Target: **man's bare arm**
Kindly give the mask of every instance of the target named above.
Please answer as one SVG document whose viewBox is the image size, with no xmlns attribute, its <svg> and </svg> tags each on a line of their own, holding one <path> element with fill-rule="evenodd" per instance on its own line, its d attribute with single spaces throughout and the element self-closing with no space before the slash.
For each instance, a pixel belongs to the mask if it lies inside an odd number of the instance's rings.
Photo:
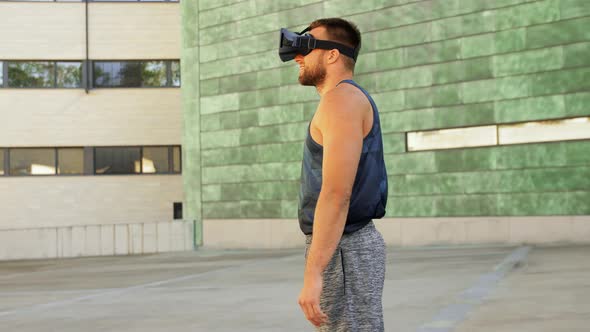
<svg viewBox="0 0 590 332">
<path fill-rule="evenodd" d="M 325 96 L 320 104 L 318 124 L 323 140 L 322 186 L 316 207 L 313 230 L 313 239 L 306 266 L 306 276 L 321 274 L 329 262 L 340 240 L 346 222 L 352 189 L 362 149 L 363 135 L 363 104 L 349 91 L 355 87 L 345 85 L 336 89 Z"/>
<path fill-rule="evenodd" d="M 362 102 L 358 95 L 358 90 L 351 86 L 345 85 L 329 92 L 323 97 L 316 115 L 316 125 L 321 133 L 323 149 L 322 176 L 322 185 L 315 211 L 313 227 L 313 239 L 307 258 L 304 279 L 304 286 L 299 298 L 299 303 L 308 320 L 318 327 L 328 319 L 321 309 L 319 304 L 323 283 L 322 274 L 334 254 L 342 235 L 347 218 L 351 194 L 362 150 L 363 132 L 363 108 L 366 104 L 366 98 Z"/>
</svg>

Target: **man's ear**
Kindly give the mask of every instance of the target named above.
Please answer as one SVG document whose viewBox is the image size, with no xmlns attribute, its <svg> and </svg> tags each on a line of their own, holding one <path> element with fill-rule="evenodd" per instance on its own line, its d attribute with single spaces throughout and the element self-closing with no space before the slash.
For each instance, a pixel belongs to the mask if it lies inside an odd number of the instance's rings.
<svg viewBox="0 0 590 332">
<path fill-rule="evenodd" d="M 335 49 L 330 49 L 328 53 L 328 63 L 335 63 L 338 59 L 340 57 L 340 53 L 339 50 Z"/>
</svg>

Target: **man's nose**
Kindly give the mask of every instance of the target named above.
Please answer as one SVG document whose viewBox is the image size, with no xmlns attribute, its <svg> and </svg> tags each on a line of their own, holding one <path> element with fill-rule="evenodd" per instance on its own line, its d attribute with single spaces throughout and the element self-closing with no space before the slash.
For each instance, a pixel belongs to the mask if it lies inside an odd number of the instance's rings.
<svg viewBox="0 0 590 332">
<path fill-rule="evenodd" d="M 294 59 L 298 64 L 301 64 L 303 62 L 303 58 L 304 58 L 301 54 L 297 54 Z"/>
</svg>

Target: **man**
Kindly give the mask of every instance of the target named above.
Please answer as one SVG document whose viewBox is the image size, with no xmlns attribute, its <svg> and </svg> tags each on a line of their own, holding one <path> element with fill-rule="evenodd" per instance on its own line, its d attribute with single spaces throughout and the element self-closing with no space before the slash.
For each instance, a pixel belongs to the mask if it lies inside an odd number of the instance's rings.
<svg viewBox="0 0 590 332">
<path fill-rule="evenodd" d="M 298 302 L 306 317 L 320 331 L 383 331 L 382 297 L 385 269 L 385 243 L 371 220 L 384 216 L 387 197 L 387 178 L 383 157 L 382 136 L 377 108 L 369 94 L 352 80 L 355 63 L 361 43 L 360 33 L 354 24 L 340 18 L 318 19 L 299 35 L 282 28 L 279 53 L 283 61 L 294 59 L 299 66 L 299 82 L 303 85 L 315 87 L 322 98 L 310 124 L 304 148 L 299 209 L 300 228 L 307 236 L 306 261 L 303 286 Z"/>
</svg>

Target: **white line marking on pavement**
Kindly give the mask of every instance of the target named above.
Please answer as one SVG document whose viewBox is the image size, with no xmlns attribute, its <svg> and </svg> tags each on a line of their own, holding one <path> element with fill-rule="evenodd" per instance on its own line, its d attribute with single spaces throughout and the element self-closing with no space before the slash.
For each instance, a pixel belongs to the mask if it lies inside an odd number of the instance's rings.
<svg viewBox="0 0 590 332">
<path fill-rule="evenodd" d="M 459 294 L 455 302 L 445 307 L 429 322 L 424 324 L 418 328 L 417 332 L 449 332 L 453 331 L 455 327 L 465 319 L 468 314 L 476 306 L 482 303 L 485 299 L 497 286 L 498 282 L 508 274 L 513 269 L 521 264 L 526 259 L 528 254 L 531 249 L 528 245 L 516 249 L 499 264 L 494 267 L 492 272 L 487 273 L 481 276 L 473 286 Z"/>
</svg>

